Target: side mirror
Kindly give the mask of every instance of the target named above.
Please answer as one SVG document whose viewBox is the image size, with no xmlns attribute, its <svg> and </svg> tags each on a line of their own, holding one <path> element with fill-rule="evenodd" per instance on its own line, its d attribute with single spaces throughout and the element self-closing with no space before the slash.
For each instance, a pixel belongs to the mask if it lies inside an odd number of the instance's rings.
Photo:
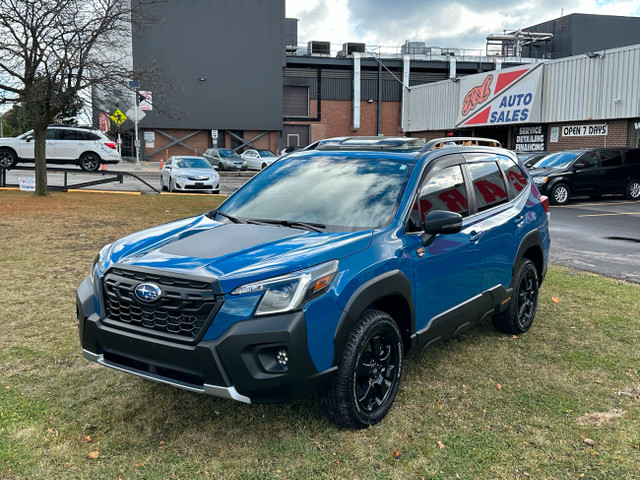
<svg viewBox="0 0 640 480">
<path fill-rule="evenodd" d="M 33 136 L 30 135 L 26 137 L 25 140 L 27 142 L 31 142 L 33 140 Z"/>
<path fill-rule="evenodd" d="M 423 225 L 424 232 L 421 236 L 422 244 L 426 246 L 432 243 L 436 235 L 441 234 L 451 234 L 460 232 L 462 229 L 463 217 L 459 214 L 454 212 L 439 210 L 435 210 L 429 212 L 426 216 Z"/>
</svg>

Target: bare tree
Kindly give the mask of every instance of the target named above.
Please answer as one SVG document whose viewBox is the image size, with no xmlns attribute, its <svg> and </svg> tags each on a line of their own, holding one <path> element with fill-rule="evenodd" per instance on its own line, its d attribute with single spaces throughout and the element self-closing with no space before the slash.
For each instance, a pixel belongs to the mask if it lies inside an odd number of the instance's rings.
<svg viewBox="0 0 640 480">
<path fill-rule="evenodd" d="M 128 79 L 137 77 L 141 72 L 134 72 L 131 56 L 131 43 L 132 27 L 138 32 L 152 23 L 148 6 L 158 0 L 0 0 L 0 90 L 18 98 L 29 114 L 34 132 L 36 186 L 35 196 L 47 195 L 45 144 L 46 129 L 58 114 L 83 91 L 95 85 L 125 84 Z"/>
</svg>

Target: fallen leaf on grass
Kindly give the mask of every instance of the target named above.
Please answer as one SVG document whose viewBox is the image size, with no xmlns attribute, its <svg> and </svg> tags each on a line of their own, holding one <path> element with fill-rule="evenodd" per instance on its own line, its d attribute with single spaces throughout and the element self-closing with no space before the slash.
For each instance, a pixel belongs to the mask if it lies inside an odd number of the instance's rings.
<svg viewBox="0 0 640 480">
<path fill-rule="evenodd" d="M 402 452 L 398 451 L 396 451 L 393 455 L 396 460 L 399 460 L 401 458 L 402 454 Z"/>
<path fill-rule="evenodd" d="M 440 449 L 444 449 L 445 448 L 445 444 L 440 441 L 438 441 L 437 444 Z"/>
<path fill-rule="evenodd" d="M 90 436 L 85 436 L 83 437 L 78 437 L 77 441 L 78 441 L 79 444 L 83 444 L 92 442 L 92 440 Z"/>
<path fill-rule="evenodd" d="M 591 446 L 595 446 L 596 442 L 593 440 L 589 438 L 584 438 L 583 442 L 588 445 Z"/>
<path fill-rule="evenodd" d="M 498 383 L 497 385 L 496 383 L 496 388 L 499 390 L 501 390 L 502 387 L 500 383 Z"/>
<path fill-rule="evenodd" d="M 93 451 L 88 454 L 88 457 L 92 459 L 97 459 L 99 456 L 100 455 L 98 451 Z"/>
<path fill-rule="evenodd" d="M 553 303 L 554 303 L 558 304 L 560 301 L 558 297 L 552 297 L 551 299 Z"/>
</svg>

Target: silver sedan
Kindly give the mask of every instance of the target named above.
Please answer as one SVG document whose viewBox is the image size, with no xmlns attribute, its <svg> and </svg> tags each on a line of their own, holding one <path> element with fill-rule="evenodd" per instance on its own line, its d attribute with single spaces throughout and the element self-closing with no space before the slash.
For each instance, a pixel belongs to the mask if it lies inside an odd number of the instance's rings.
<svg viewBox="0 0 640 480">
<path fill-rule="evenodd" d="M 207 191 L 211 193 L 219 193 L 220 189 L 220 177 L 207 160 L 202 157 L 192 156 L 171 156 L 164 165 L 161 172 L 161 186 L 162 190 L 177 191 Z"/>
</svg>

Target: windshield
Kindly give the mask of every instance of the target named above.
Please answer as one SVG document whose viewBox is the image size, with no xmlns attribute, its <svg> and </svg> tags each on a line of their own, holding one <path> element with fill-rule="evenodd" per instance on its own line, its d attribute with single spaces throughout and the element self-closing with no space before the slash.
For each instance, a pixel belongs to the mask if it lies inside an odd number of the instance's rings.
<svg viewBox="0 0 640 480">
<path fill-rule="evenodd" d="M 262 157 L 273 157 L 277 156 L 272 152 L 267 150 L 259 150 L 258 152 L 261 158 Z"/>
<path fill-rule="evenodd" d="M 187 168 L 204 169 L 212 169 L 211 165 L 203 158 L 184 158 L 176 160 L 175 165 L 178 168 L 182 168 L 189 169 Z"/>
<path fill-rule="evenodd" d="M 404 159 L 384 159 L 377 157 L 375 152 L 367 152 L 358 157 L 324 155 L 288 157 L 275 163 L 246 184 L 223 204 L 219 211 L 240 221 L 271 220 L 320 224 L 324 228 L 335 231 L 343 231 L 378 228 L 389 224 L 396 213 L 408 180 L 412 165 L 408 165 Z M 223 221 L 222 215 L 217 220 Z"/>
<path fill-rule="evenodd" d="M 564 168 L 570 165 L 582 152 L 561 152 L 557 153 L 551 154 L 543 158 L 536 163 L 530 168 Z"/>
<path fill-rule="evenodd" d="M 231 157 L 238 157 L 239 159 L 239 155 L 232 150 L 228 149 L 220 149 L 219 152 L 220 157 L 230 158 Z"/>
</svg>

